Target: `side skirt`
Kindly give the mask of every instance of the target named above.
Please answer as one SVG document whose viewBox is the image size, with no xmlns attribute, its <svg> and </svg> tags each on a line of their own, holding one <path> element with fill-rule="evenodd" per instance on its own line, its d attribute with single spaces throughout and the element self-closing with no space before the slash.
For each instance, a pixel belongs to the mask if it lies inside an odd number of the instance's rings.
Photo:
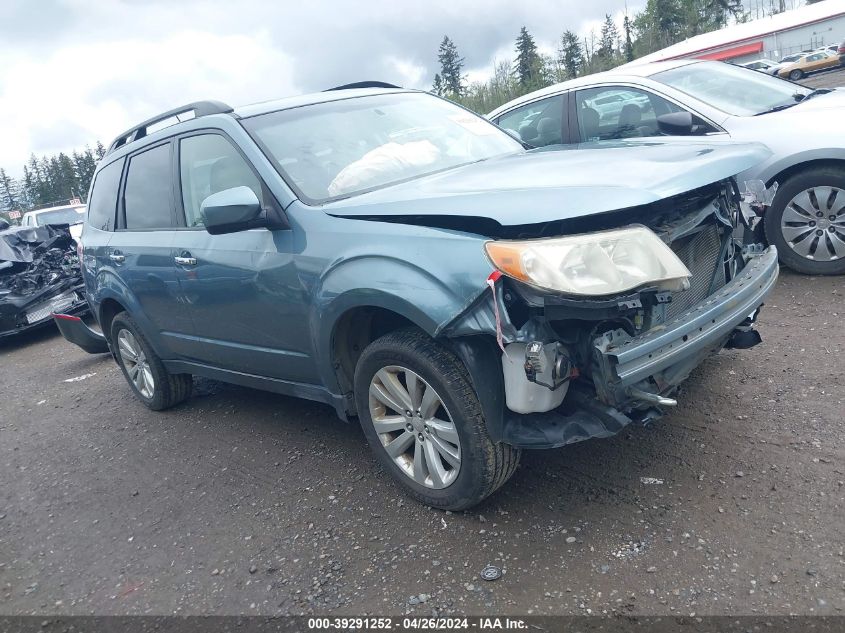
<svg viewBox="0 0 845 633">
<path fill-rule="evenodd" d="M 345 400 L 342 396 L 333 394 L 321 386 L 255 375 L 229 370 L 194 362 L 174 360 L 164 360 L 163 364 L 169 373 L 187 373 L 220 381 L 323 403 L 332 406 L 341 419 L 348 421 L 345 404 Z"/>
</svg>

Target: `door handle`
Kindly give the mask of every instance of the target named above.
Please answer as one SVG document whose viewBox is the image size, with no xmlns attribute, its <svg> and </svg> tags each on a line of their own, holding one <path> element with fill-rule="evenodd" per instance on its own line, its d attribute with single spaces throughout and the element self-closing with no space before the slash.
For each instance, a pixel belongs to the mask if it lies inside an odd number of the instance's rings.
<svg viewBox="0 0 845 633">
<path fill-rule="evenodd" d="M 178 256 L 174 258 L 175 263 L 179 265 L 193 266 L 197 264 L 196 258 L 190 257 Z"/>
<path fill-rule="evenodd" d="M 117 253 L 113 253 L 109 255 L 110 260 L 111 260 L 116 263 L 123 263 L 125 260 L 125 256 L 121 254 Z"/>
</svg>

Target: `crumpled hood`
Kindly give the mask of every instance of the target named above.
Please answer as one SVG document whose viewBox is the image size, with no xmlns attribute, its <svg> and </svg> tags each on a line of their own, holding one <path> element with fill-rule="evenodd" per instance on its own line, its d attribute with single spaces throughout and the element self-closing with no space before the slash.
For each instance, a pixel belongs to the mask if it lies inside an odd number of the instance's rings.
<svg viewBox="0 0 845 633">
<path fill-rule="evenodd" d="M 574 218 L 652 203 L 734 176 L 766 159 L 771 154 L 765 146 L 755 143 L 713 143 L 689 141 L 682 144 L 648 140 L 630 140 L 588 144 L 573 148 L 562 146 L 514 154 L 464 166 L 329 203 L 323 207 L 327 214 L 343 217 L 376 218 L 386 216 L 461 216 L 489 218 L 504 226 L 528 224 Z"/>
</svg>

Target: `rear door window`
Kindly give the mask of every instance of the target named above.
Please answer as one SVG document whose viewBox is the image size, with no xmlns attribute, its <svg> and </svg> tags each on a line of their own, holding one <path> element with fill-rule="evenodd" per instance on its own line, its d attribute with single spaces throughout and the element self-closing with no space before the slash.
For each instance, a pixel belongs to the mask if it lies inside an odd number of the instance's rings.
<svg viewBox="0 0 845 633">
<path fill-rule="evenodd" d="M 501 116 L 497 121 L 500 127 L 516 132 L 522 141 L 536 147 L 563 143 L 562 123 L 564 95 L 557 95 L 552 97 L 536 101 L 513 110 Z"/>
<path fill-rule="evenodd" d="M 167 229 L 175 226 L 171 150 L 171 143 L 166 143 L 132 156 L 129 161 L 124 192 L 124 228 L 131 230 Z"/>
<path fill-rule="evenodd" d="M 124 159 L 119 159 L 105 166 L 97 173 L 88 203 L 88 223 L 91 227 L 105 231 L 114 231 L 115 218 L 120 181 L 124 163 Z"/>
</svg>

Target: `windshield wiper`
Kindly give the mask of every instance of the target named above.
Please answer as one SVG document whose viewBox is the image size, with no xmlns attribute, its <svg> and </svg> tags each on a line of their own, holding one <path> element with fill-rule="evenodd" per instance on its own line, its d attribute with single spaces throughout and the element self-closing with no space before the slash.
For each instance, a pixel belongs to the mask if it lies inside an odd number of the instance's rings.
<svg viewBox="0 0 845 633">
<path fill-rule="evenodd" d="M 801 97 L 801 99 L 796 99 L 799 101 L 805 101 L 812 98 L 822 94 L 826 94 L 832 91 L 829 89 L 816 89 Z"/>
<path fill-rule="evenodd" d="M 754 116 L 758 116 L 787 109 L 796 105 L 800 101 L 795 101 L 797 102 L 788 103 L 775 106 L 767 110 L 765 110 L 754 115 Z"/>
</svg>

